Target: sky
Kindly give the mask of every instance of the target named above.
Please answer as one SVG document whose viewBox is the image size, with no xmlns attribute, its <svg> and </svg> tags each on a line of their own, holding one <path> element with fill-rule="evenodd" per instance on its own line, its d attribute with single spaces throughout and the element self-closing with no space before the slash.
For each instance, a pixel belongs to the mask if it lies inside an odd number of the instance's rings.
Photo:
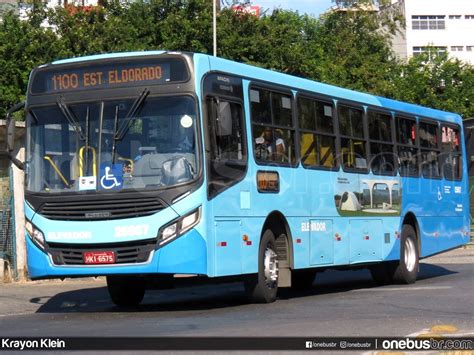
<svg viewBox="0 0 474 355">
<path fill-rule="evenodd" d="M 329 8 L 335 4 L 330 0 L 251 0 L 252 5 L 256 5 L 261 6 L 263 10 L 268 9 L 279 8 L 299 11 L 301 13 L 306 13 L 311 15 L 318 16 L 322 13 Z"/>
</svg>

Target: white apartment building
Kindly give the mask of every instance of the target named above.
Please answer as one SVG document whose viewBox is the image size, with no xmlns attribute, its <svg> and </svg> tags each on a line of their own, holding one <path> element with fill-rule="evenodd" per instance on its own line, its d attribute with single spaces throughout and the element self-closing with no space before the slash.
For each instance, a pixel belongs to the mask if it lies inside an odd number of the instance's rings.
<svg viewBox="0 0 474 355">
<path fill-rule="evenodd" d="M 397 36 L 393 41 L 393 48 L 399 57 L 404 58 L 414 56 L 425 51 L 427 46 L 435 47 L 440 51 L 447 51 L 451 57 L 456 57 L 463 61 L 474 65 L 474 0 L 392 0 L 392 5 L 400 8 L 406 19 L 406 28 L 403 32 L 403 36 Z"/>
</svg>

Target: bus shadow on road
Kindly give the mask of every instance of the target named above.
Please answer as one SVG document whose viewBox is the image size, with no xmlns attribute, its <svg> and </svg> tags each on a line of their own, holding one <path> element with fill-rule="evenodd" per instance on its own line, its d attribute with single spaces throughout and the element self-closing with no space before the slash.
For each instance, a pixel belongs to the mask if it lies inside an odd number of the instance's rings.
<svg viewBox="0 0 474 355">
<path fill-rule="evenodd" d="M 356 290 L 384 287 L 406 287 L 408 291 L 412 285 L 399 285 L 377 286 L 373 280 L 368 269 L 354 270 L 328 270 L 317 274 L 311 290 L 300 290 L 284 289 L 279 293 L 280 299 L 289 299 L 308 296 L 341 293 Z M 435 279 L 440 277 L 458 273 L 442 266 L 430 264 L 421 263 L 417 280 L 421 283 L 426 280 Z"/>
<path fill-rule="evenodd" d="M 111 301 L 106 287 L 99 287 L 82 289 L 59 293 L 47 299 L 34 298 L 29 301 L 37 304 L 44 302 L 37 311 L 37 313 L 76 313 L 139 312 L 178 312 L 212 310 L 244 306 L 249 306 L 242 283 L 235 282 L 191 287 L 182 287 L 166 290 L 147 290 L 144 300 L 140 306 L 131 308 L 118 308 Z M 304 297 L 321 296 L 328 294 L 342 293 L 356 290 L 373 288 L 377 287 L 373 281 L 367 269 L 342 271 L 330 270 L 318 273 L 311 289 L 302 291 L 289 289 L 280 289 L 278 300 L 290 300 Z M 423 285 L 427 280 L 431 285 L 431 281 L 441 277 L 458 273 L 443 266 L 421 263 L 418 279 Z M 409 289 L 412 285 L 401 286 Z"/>
</svg>

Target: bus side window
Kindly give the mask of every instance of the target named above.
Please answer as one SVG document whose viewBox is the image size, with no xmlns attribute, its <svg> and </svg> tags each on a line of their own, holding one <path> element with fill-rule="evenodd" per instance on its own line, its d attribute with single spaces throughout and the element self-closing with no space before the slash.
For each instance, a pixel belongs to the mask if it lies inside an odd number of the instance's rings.
<svg viewBox="0 0 474 355">
<path fill-rule="evenodd" d="M 242 108 L 240 104 L 216 98 L 208 98 L 207 103 L 208 116 L 207 125 L 209 142 L 207 142 L 208 156 L 209 188 L 208 193 L 211 198 L 221 191 L 241 180 L 245 175 L 247 160 L 247 148 L 245 143 L 243 115 Z"/>
<path fill-rule="evenodd" d="M 392 116 L 387 113 L 380 113 L 369 110 L 368 115 L 370 150 L 371 159 L 370 162 L 370 168 L 374 174 L 389 175 L 393 175 L 396 170 L 391 133 L 392 125 Z"/>
<path fill-rule="evenodd" d="M 458 180 L 462 178 L 462 157 L 461 152 L 459 128 L 454 128 L 446 126 L 442 126 L 441 131 L 441 169 L 442 169 L 444 178 L 451 180 Z"/>
<path fill-rule="evenodd" d="M 255 157 L 258 162 L 271 162 L 282 163 L 287 165 L 296 163 L 295 140 L 295 131 L 292 119 L 292 96 L 289 94 L 285 94 L 262 89 L 252 88 L 250 91 L 251 111 L 252 119 L 253 141 Z"/>
<path fill-rule="evenodd" d="M 422 172 L 424 177 L 432 178 L 436 178 L 440 177 L 439 164 L 439 140 L 438 125 L 424 122 L 419 122 L 419 133 L 421 153 L 421 159 L 422 163 L 421 166 Z"/>
<path fill-rule="evenodd" d="M 345 106 L 339 106 L 338 109 L 339 124 L 341 139 L 341 153 L 343 168 L 363 170 L 366 171 L 367 167 L 366 139 L 364 133 L 364 122 L 363 118 L 364 114 L 362 109 Z"/>
<path fill-rule="evenodd" d="M 416 146 L 416 138 L 417 132 L 415 119 L 410 119 L 402 117 L 396 117 L 397 127 L 397 142 L 399 162 L 399 168 L 401 176 L 418 176 L 419 169 L 418 164 L 419 158 L 418 153 L 418 149 Z"/>
<path fill-rule="evenodd" d="M 297 101 L 298 107 L 300 135 L 300 154 L 302 163 L 304 167 L 314 167 L 335 168 L 337 165 L 335 143 L 335 138 L 333 122 L 333 104 L 329 102 L 324 102 L 299 96 Z"/>
</svg>

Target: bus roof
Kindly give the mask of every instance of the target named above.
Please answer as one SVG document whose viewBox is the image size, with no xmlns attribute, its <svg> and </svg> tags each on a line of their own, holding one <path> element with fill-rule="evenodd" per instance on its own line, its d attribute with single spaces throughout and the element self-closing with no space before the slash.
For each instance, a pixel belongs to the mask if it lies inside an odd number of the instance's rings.
<svg viewBox="0 0 474 355">
<path fill-rule="evenodd" d="M 81 57 L 77 57 L 60 60 L 55 61 L 50 64 L 59 64 L 65 64 L 96 60 L 105 59 L 118 58 L 138 56 L 157 55 L 163 54 L 167 52 L 162 50 L 160 51 L 144 51 L 124 52 L 120 52 L 94 55 Z"/>
<path fill-rule="evenodd" d="M 444 121 L 460 124 L 462 120 L 461 116 L 455 113 L 438 110 L 422 106 L 399 101 L 339 87 L 270 70 L 257 67 L 204 54 L 195 53 L 192 55 L 208 59 L 211 71 L 220 71 L 241 76 L 245 73 L 244 77 L 306 91 L 318 93 L 339 99 L 353 101 L 363 104 L 381 107 L 391 110 L 421 117 L 428 117 Z M 51 64 L 64 64 L 113 58 L 118 58 L 138 56 L 158 55 L 166 53 L 188 53 L 186 52 L 170 52 L 162 50 L 158 51 L 146 51 L 122 52 L 94 55 L 60 60 L 52 62 Z"/>
</svg>

